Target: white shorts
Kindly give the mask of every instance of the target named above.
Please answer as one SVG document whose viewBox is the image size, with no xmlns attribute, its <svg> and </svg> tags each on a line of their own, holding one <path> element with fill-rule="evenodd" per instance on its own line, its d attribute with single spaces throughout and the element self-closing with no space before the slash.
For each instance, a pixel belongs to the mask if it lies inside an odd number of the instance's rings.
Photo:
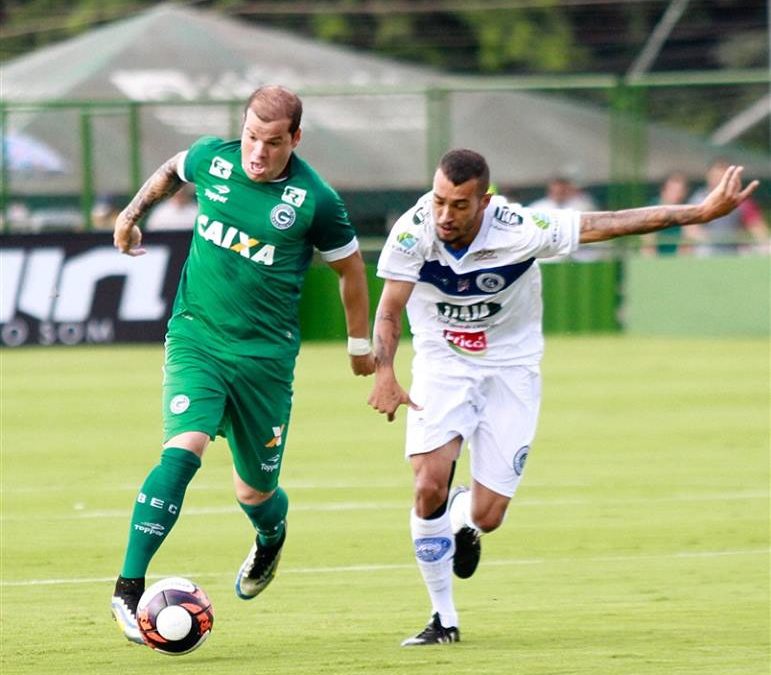
<svg viewBox="0 0 771 675">
<path fill-rule="evenodd" d="M 537 426 L 541 393 L 540 371 L 537 366 L 469 367 L 463 362 L 449 360 L 433 363 L 413 362 L 413 378 L 410 394 L 412 400 L 424 409 L 418 411 L 407 409 L 406 456 L 434 451 L 458 436 L 468 442 L 472 478 L 491 490 L 510 498 L 517 489 Z"/>
</svg>

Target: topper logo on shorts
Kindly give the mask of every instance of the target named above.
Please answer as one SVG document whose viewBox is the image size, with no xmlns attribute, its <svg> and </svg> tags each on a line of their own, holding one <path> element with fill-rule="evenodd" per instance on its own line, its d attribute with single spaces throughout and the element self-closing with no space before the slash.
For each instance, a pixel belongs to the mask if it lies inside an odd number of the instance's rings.
<svg viewBox="0 0 771 675">
<path fill-rule="evenodd" d="M 486 352 L 488 346 L 486 332 L 462 332 L 458 331 L 444 330 L 443 336 L 447 340 L 450 347 L 455 351 L 459 353 L 475 356 L 482 355 Z"/>
<path fill-rule="evenodd" d="M 281 456 L 280 454 L 277 454 L 261 463 L 261 468 L 263 471 L 270 472 L 277 471 L 278 469 Z"/>
<path fill-rule="evenodd" d="M 232 226 L 225 227 L 223 223 L 217 220 L 210 220 L 206 214 L 200 214 L 197 219 L 197 232 L 204 240 L 209 241 L 218 246 L 233 251 L 254 262 L 269 266 L 273 264 L 275 251 L 275 246 L 268 244 L 262 244 L 254 238 Z M 256 250 L 252 256 L 252 250 L 259 246 Z"/>
<path fill-rule="evenodd" d="M 445 537 L 428 537 L 426 538 L 419 538 L 414 541 L 415 553 L 418 559 L 425 562 L 434 562 L 441 559 L 451 547 L 451 540 Z"/>
</svg>

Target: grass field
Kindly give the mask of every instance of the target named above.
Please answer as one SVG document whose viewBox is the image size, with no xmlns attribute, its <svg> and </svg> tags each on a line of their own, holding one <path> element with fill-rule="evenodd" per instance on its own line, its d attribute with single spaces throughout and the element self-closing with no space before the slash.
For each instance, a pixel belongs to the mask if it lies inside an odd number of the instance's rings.
<svg viewBox="0 0 771 675">
<path fill-rule="evenodd" d="M 232 581 L 251 540 L 248 522 L 234 504 L 227 447 L 217 440 L 190 488 L 178 526 L 152 564 L 152 578 L 185 574 L 202 584 L 215 604 L 214 633 L 201 649 L 184 657 L 165 657 L 124 641 L 109 614 L 109 595 L 121 562 L 133 495 L 159 453 L 161 349 L 157 347 L 2 350 L 1 662 L 2 675 L 198 673 L 217 675 L 418 673 L 642 675 L 767 675 L 769 668 L 769 350 L 764 340 L 689 340 L 552 337 L 544 363 L 544 398 L 540 429 L 522 486 L 503 528 L 483 540 L 483 562 L 473 579 L 455 583 L 463 642 L 445 647 L 402 649 L 398 643 L 428 620 L 427 598 L 412 558 L 407 519 L 411 496 L 410 469 L 402 457 L 403 411 L 391 425 L 364 405 L 371 382 L 350 377 L 341 345 L 305 345 L 299 361 L 294 414 L 282 481 L 290 496 L 290 531 L 277 580 L 265 594 L 249 604 L 234 597 Z M 399 364 L 407 382 L 408 352 L 405 345 Z M 461 462 L 459 478 L 467 479 L 467 463 Z"/>
</svg>

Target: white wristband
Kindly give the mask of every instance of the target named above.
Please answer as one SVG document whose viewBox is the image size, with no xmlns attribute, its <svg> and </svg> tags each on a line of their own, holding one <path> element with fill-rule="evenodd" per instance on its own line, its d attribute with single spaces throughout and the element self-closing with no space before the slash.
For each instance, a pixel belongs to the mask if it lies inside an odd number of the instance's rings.
<svg viewBox="0 0 771 675">
<path fill-rule="evenodd" d="M 368 338 L 364 338 L 348 337 L 347 344 L 347 350 L 349 355 L 354 356 L 360 356 L 369 354 L 372 351 L 370 342 Z"/>
</svg>

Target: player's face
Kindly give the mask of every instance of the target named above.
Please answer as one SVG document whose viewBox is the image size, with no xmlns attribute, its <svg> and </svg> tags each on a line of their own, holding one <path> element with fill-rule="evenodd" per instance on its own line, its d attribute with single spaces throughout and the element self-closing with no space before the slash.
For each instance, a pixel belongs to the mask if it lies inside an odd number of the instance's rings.
<svg viewBox="0 0 771 675">
<path fill-rule="evenodd" d="M 246 114 L 242 130 L 241 141 L 241 160 L 243 169 L 249 179 L 256 182 L 267 182 L 280 178 L 286 169 L 291 153 L 300 141 L 301 133 L 299 128 L 293 135 L 289 131 L 290 122 L 289 118 L 268 122 L 262 121 L 250 108 Z"/>
<path fill-rule="evenodd" d="M 475 178 L 455 186 L 439 168 L 435 174 L 433 184 L 433 211 L 435 230 L 439 239 L 454 248 L 459 249 L 470 245 L 480 228 L 482 222 L 484 211 L 490 200 L 491 195 L 487 194 L 479 195 L 479 185 Z"/>
</svg>

